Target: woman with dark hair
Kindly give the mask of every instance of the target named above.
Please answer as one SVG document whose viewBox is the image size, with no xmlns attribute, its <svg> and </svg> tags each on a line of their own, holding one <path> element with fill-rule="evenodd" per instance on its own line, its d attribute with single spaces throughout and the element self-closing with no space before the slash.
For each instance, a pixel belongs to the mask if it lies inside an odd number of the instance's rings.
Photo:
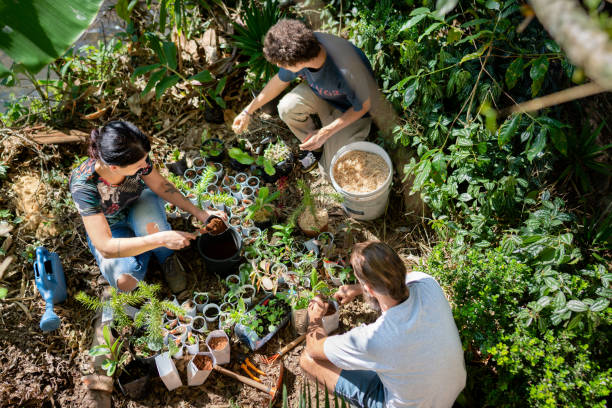
<svg viewBox="0 0 612 408">
<path fill-rule="evenodd" d="M 173 251 L 186 247 L 196 235 L 190 233 L 172 230 L 165 216 L 164 200 L 190 213 L 203 222 L 212 214 L 195 206 L 155 169 L 149 158 L 151 147 L 148 138 L 132 123 L 121 121 L 113 121 L 101 128 L 92 131 L 89 150 L 90 157 L 72 172 L 70 179 L 70 190 L 77 209 L 82 218 L 87 234 L 88 245 L 98 264 L 102 274 L 112 286 L 124 291 L 132 291 L 145 276 L 150 257 L 153 253 L 162 266 L 163 275 L 173 293 L 181 292 L 186 286 L 185 274 Z M 214 211 L 214 215 L 226 218 L 225 213 Z"/>
</svg>

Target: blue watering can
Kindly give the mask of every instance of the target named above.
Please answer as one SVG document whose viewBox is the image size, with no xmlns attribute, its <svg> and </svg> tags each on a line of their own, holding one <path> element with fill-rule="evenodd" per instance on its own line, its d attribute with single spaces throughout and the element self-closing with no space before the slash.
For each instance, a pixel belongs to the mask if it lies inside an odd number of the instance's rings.
<svg viewBox="0 0 612 408">
<path fill-rule="evenodd" d="M 54 313 L 53 308 L 54 304 L 64 302 L 67 296 L 66 285 L 63 269 L 59 257 L 57 253 L 50 253 L 45 247 L 38 247 L 36 250 L 36 258 L 34 264 L 35 281 L 38 290 L 46 303 L 46 309 L 40 321 L 40 329 L 45 332 L 58 329 L 61 323 L 60 318 Z"/>
</svg>

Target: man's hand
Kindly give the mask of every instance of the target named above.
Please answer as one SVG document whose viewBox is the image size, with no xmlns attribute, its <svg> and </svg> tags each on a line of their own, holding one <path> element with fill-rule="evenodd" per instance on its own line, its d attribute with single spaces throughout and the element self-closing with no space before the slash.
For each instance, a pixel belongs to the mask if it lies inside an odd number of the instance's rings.
<svg viewBox="0 0 612 408">
<path fill-rule="evenodd" d="M 310 302 L 308 308 L 308 316 L 311 321 L 315 321 L 321 319 L 326 314 L 329 304 L 320 297 L 316 295 Z"/>
<path fill-rule="evenodd" d="M 302 144 L 299 145 L 300 149 L 305 150 L 310 150 L 310 151 L 319 149 L 333 134 L 328 128 L 324 127 L 315 132 L 309 134 Z"/>
<path fill-rule="evenodd" d="M 245 111 L 247 110 L 243 110 L 240 114 L 238 114 L 234 120 L 232 127 L 235 133 L 241 133 L 247 129 L 250 121 L 250 115 Z"/>
<path fill-rule="evenodd" d="M 334 298 L 338 301 L 341 306 L 348 303 L 358 296 L 362 294 L 362 290 L 361 285 L 357 284 L 351 285 L 342 285 L 334 295 Z"/>
</svg>

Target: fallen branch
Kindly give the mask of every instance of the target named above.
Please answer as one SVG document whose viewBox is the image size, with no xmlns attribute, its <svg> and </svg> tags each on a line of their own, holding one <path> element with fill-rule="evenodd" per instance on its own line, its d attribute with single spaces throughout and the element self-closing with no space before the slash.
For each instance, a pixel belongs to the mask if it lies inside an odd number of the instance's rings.
<svg viewBox="0 0 612 408">
<path fill-rule="evenodd" d="M 574 100 L 594 95 L 606 91 L 606 89 L 594 82 L 590 82 L 586 84 L 570 88 L 551 94 L 514 105 L 501 111 L 499 116 L 508 116 L 515 113 L 524 113 L 531 112 L 568 102 Z"/>
</svg>

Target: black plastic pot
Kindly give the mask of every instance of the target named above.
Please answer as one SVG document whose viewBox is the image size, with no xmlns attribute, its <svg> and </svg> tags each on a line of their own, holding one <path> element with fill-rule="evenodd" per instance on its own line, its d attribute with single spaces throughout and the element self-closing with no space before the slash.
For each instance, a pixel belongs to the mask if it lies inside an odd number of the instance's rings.
<svg viewBox="0 0 612 408">
<path fill-rule="evenodd" d="M 198 237 L 196 244 L 199 252 L 203 259 L 206 266 L 207 271 L 211 272 L 223 277 L 236 272 L 242 260 L 240 254 L 242 246 L 242 235 L 232 228 L 228 228 L 225 232 L 216 236 L 212 236 L 205 234 Z"/>
<path fill-rule="evenodd" d="M 269 229 L 272 225 L 272 221 L 270 218 L 270 220 L 262 222 L 260 222 L 254 221 L 255 226 L 261 230 L 262 232 L 267 229 Z"/>
<path fill-rule="evenodd" d="M 221 162 L 225 156 L 226 152 L 225 150 L 225 146 L 223 141 L 217 138 L 206 139 L 202 144 L 202 148 L 203 148 L 207 145 L 212 143 L 215 142 L 221 143 L 223 147 L 221 152 L 216 156 L 207 156 L 207 161 L 217 162 Z"/>
<path fill-rule="evenodd" d="M 150 366 L 141 360 L 137 359 L 130 362 L 124 369 L 121 374 L 117 379 L 117 382 L 122 393 L 126 396 L 133 399 L 140 399 L 147 390 L 150 379 Z"/>
<path fill-rule="evenodd" d="M 277 163 L 274 167 L 277 172 L 273 175 L 268 175 L 265 171 L 263 167 L 260 167 L 261 173 L 261 178 L 267 183 L 275 183 L 278 179 L 282 177 L 287 176 L 292 172 L 294 164 L 292 155 L 289 158 L 281 162 Z"/>
<path fill-rule="evenodd" d="M 229 163 L 230 161 L 230 167 L 235 170 L 238 171 L 243 171 L 249 169 L 250 165 L 240 163 L 240 162 L 235 159 L 231 158 L 230 157 Z"/>
<path fill-rule="evenodd" d="M 186 158 L 185 158 L 173 163 L 165 163 L 165 165 L 171 173 L 172 173 L 178 176 L 183 177 L 184 173 L 187 169 L 188 168 L 186 160 Z"/>
</svg>

